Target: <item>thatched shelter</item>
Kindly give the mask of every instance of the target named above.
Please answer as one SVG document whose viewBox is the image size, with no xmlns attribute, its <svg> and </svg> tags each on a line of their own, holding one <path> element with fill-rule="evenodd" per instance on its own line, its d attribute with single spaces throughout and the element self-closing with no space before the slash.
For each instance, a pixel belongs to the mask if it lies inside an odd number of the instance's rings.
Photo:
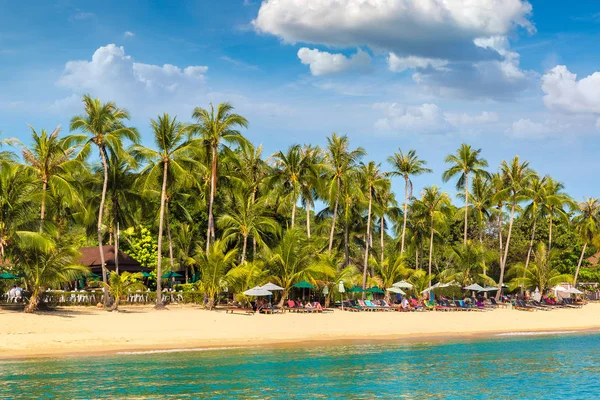
<svg viewBox="0 0 600 400">
<path fill-rule="evenodd" d="M 79 249 L 81 256 L 77 262 L 83 265 L 89 266 L 92 272 L 98 274 L 102 273 L 99 250 L 99 246 L 94 246 L 90 247 L 84 247 Z M 141 266 L 139 262 L 123 252 L 119 250 L 118 259 L 119 272 L 127 271 L 128 272 L 150 272 L 148 268 Z M 114 246 L 107 245 L 103 247 L 105 264 L 106 268 L 111 271 L 115 271 L 115 250 Z"/>
</svg>

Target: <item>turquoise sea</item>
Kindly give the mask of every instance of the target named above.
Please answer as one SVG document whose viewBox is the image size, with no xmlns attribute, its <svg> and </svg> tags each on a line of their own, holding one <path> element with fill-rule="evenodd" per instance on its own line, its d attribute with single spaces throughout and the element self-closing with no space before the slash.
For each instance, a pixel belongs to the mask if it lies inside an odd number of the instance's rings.
<svg viewBox="0 0 600 400">
<path fill-rule="evenodd" d="M 315 346 L 283 348 L 262 348 L 228 349 L 146 354 L 125 354 L 85 358 L 77 357 L 16 361 L 0 361 L 0 398 L 28 399 L 33 398 L 223 398 L 388 398 L 435 398 L 476 399 L 495 398 L 566 399 L 571 398 L 588 399 L 600 397 L 600 334 L 555 334 L 536 336 L 499 336 L 491 339 L 440 343 L 389 343 Z"/>
</svg>

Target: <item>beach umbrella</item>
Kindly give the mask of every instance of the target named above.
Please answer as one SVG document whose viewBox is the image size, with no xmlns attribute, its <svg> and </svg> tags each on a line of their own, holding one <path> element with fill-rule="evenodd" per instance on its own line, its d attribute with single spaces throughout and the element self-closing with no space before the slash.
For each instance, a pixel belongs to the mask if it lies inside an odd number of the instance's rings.
<svg viewBox="0 0 600 400">
<path fill-rule="evenodd" d="M 325 285 L 322 292 L 323 294 L 323 295 L 327 296 L 329 294 L 329 290 L 327 285 Z"/>
<path fill-rule="evenodd" d="M 293 287 L 297 288 L 308 289 L 314 289 L 315 287 L 315 286 L 306 281 L 302 281 L 293 285 Z"/>
<path fill-rule="evenodd" d="M 141 272 L 142 276 L 145 278 L 147 278 L 153 276 L 149 273 L 144 271 L 145 272 Z"/>
<path fill-rule="evenodd" d="M 173 271 L 169 271 L 169 272 L 163 275 L 162 278 L 163 279 L 167 279 L 179 277 L 182 277 L 182 275 L 178 273 Z"/>
<path fill-rule="evenodd" d="M 398 287 L 390 287 L 392 288 L 387 288 L 386 290 L 392 293 L 398 294 L 405 295 L 405 292 L 403 291 Z"/>
<path fill-rule="evenodd" d="M 413 285 L 403 280 L 404 281 L 401 281 L 397 282 L 392 285 L 393 287 L 409 289 L 413 288 Z"/>
<path fill-rule="evenodd" d="M 583 292 L 573 287 L 570 288 L 565 290 L 564 289 L 564 293 L 575 294 L 583 294 Z"/>
<path fill-rule="evenodd" d="M 475 283 L 476 284 L 472 284 L 463 288 L 465 290 L 476 291 L 478 292 L 486 290 L 481 286 Z"/>
<path fill-rule="evenodd" d="M 285 289 L 283 288 L 270 282 L 262 286 L 261 287 L 261 288 L 269 291 L 281 291 Z"/>
<path fill-rule="evenodd" d="M 376 286 L 370 288 L 366 290 L 364 292 L 371 293 L 385 294 L 385 292 Z"/>
<path fill-rule="evenodd" d="M 485 292 L 494 291 L 498 290 L 498 287 L 486 286 L 488 287 L 484 287 L 483 291 Z"/>
<path fill-rule="evenodd" d="M 244 295 L 249 296 L 271 296 L 272 294 L 273 293 L 259 286 L 258 286 L 243 292 Z"/>
<path fill-rule="evenodd" d="M 4 272 L 0 274 L 0 279 L 18 279 L 18 276 L 13 275 L 7 272 Z"/>
</svg>

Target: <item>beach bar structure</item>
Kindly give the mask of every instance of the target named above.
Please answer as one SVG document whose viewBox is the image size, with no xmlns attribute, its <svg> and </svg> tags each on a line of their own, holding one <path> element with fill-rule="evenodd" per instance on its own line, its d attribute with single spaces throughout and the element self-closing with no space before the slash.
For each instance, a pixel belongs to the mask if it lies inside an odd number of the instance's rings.
<svg viewBox="0 0 600 400">
<path fill-rule="evenodd" d="M 100 275 L 102 272 L 99 249 L 98 245 L 90 247 L 84 247 L 79 249 L 81 256 L 77 262 L 81 264 L 90 267 L 92 273 Z M 133 273 L 142 272 L 151 272 L 148 268 L 143 267 L 140 263 L 125 253 L 119 250 L 118 255 L 118 261 L 119 273 L 124 272 L 124 271 Z M 115 271 L 115 247 L 111 245 L 105 245 L 103 248 L 105 265 L 108 270 Z"/>
</svg>

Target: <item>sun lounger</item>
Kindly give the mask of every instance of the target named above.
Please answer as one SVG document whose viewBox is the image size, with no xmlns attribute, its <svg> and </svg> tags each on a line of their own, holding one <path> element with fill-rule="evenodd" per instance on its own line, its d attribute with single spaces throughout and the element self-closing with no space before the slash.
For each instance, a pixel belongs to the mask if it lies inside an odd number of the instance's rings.
<svg viewBox="0 0 600 400">
<path fill-rule="evenodd" d="M 251 308 L 243 307 L 242 305 L 238 304 L 228 304 L 226 309 L 226 313 L 230 313 L 232 314 L 237 312 L 249 315 L 253 315 L 255 313 L 253 309 Z"/>
<path fill-rule="evenodd" d="M 520 300 L 515 300 L 515 304 L 514 308 L 518 310 L 527 311 L 536 311 L 536 308 L 532 306 L 528 306 L 524 301 Z"/>
<path fill-rule="evenodd" d="M 498 303 L 494 297 L 492 297 L 491 296 L 490 301 L 493 306 L 505 308 L 507 307 L 507 304 L 500 302 L 502 303 Z"/>
</svg>

